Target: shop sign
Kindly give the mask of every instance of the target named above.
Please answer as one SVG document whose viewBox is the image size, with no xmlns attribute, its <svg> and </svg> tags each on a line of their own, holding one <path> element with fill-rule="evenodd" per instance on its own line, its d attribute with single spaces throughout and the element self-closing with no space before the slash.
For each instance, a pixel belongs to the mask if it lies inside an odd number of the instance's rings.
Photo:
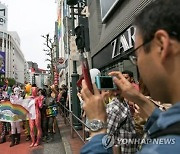
<svg viewBox="0 0 180 154">
<path fill-rule="evenodd" d="M 0 24 L 3 25 L 6 23 L 6 17 L 5 19 L 6 14 L 5 9 L 0 9 Z"/>
<path fill-rule="evenodd" d="M 64 58 L 62 57 L 60 57 L 58 61 L 60 63 L 58 64 L 63 64 L 64 62 Z"/>
<path fill-rule="evenodd" d="M 0 28 L 5 29 L 3 30 L 7 30 L 7 10 L 6 6 L 0 3 Z"/>
<path fill-rule="evenodd" d="M 124 33 L 117 38 L 112 41 L 111 44 L 113 48 L 112 53 L 112 59 L 114 59 L 114 58 L 123 54 L 130 49 L 133 48 L 135 40 L 135 34 L 136 28 L 133 26 L 131 26 L 131 27 L 127 29 Z"/>
</svg>

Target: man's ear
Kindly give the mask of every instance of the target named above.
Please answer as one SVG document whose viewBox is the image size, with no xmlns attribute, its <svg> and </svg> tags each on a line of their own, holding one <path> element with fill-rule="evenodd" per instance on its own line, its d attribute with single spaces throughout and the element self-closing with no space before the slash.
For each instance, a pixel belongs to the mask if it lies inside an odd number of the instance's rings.
<svg viewBox="0 0 180 154">
<path fill-rule="evenodd" d="M 165 62 L 169 56 L 172 52 L 171 53 L 170 39 L 169 35 L 166 31 L 162 30 L 159 30 L 155 33 L 154 38 L 156 42 L 156 44 L 158 48 L 159 54 L 161 58 L 162 62 Z"/>
</svg>

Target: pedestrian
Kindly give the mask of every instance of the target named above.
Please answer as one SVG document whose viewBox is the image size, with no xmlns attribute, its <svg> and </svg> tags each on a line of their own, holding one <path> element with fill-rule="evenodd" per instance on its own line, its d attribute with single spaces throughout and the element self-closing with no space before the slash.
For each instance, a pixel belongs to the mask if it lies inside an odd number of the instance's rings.
<svg viewBox="0 0 180 154">
<path fill-rule="evenodd" d="M 6 122 L 1 122 L 2 125 L 1 130 L 0 140 L 0 144 L 7 142 L 6 141 L 6 137 L 7 131 Z M 3 101 L 4 100 L 3 93 L 3 88 L 0 88 L 0 101 Z"/>
<path fill-rule="evenodd" d="M 128 70 L 124 70 L 122 73 L 125 78 L 130 82 L 137 91 L 139 91 L 139 85 L 134 82 L 134 76 L 133 72 L 132 72 Z M 124 99 L 128 104 L 130 108 L 132 115 L 133 117 L 135 113 L 137 113 L 139 108 L 138 105 L 133 102 L 130 101 L 124 98 Z"/>
<path fill-rule="evenodd" d="M 61 95 L 60 102 L 62 105 L 62 112 L 64 117 L 67 117 L 68 114 L 65 108 L 64 108 L 65 106 L 68 110 L 69 107 L 69 104 L 67 103 L 68 93 L 67 95 L 68 91 L 66 90 L 68 90 L 66 85 L 64 84 L 62 85 L 61 86 L 62 90 Z"/>
<path fill-rule="evenodd" d="M 14 147 L 12 146 L 17 145 L 20 143 L 20 137 L 21 133 L 20 122 L 18 121 L 15 121 L 11 122 L 11 142 L 10 147 Z M 21 97 L 20 94 L 20 89 L 19 87 L 15 87 L 13 90 L 13 94 L 10 96 L 10 100 L 12 104 L 16 104 L 20 98 Z"/>
<path fill-rule="evenodd" d="M 33 86 L 32 89 L 32 93 L 31 100 L 32 98 L 35 102 L 35 109 L 36 119 L 29 119 L 30 133 L 32 143 L 31 143 L 30 147 L 35 147 L 39 145 L 40 143 L 40 141 L 42 136 L 41 121 L 41 116 L 40 109 L 41 109 L 43 104 L 43 100 L 44 96 L 40 95 L 42 96 L 37 96 L 38 91 L 36 86 Z M 34 128 L 38 129 L 37 130 L 37 138 L 35 138 Z"/>
<path fill-rule="evenodd" d="M 53 129 L 53 123 L 56 115 L 54 115 L 54 113 L 52 109 L 53 109 L 54 105 L 56 105 L 56 101 L 55 98 L 53 98 L 51 94 L 52 94 L 52 90 L 50 89 L 49 89 L 47 94 L 47 98 L 46 96 L 43 102 L 43 108 L 45 111 L 43 118 L 43 131 L 44 129 L 43 135 L 44 133 L 43 141 L 47 142 L 51 142 L 54 138 Z M 49 130 L 49 134 L 48 132 Z"/>
<path fill-rule="evenodd" d="M 114 142 L 114 145 L 120 149 L 121 153 L 132 154 L 134 154 L 137 150 L 137 143 L 122 144 L 122 141 L 125 140 L 133 140 L 137 138 L 139 138 L 138 137 L 135 130 L 135 124 L 132 115 L 130 111 L 129 105 L 125 101 L 120 98 L 119 91 L 115 90 L 112 90 L 108 92 L 109 100 L 110 100 L 106 107 L 107 117 L 107 133 L 109 137 L 113 138 Z"/>
</svg>

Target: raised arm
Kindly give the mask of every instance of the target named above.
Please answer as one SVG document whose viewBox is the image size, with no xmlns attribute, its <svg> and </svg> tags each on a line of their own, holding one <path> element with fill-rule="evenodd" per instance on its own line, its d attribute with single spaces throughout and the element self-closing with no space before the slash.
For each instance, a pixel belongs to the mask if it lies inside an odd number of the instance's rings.
<svg viewBox="0 0 180 154">
<path fill-rule="evenodd" d="M 127 99 L 128 100 L 133 102 L 137 104 L 140 108 L 140 112 L 147 118 L 149 117 L 155 108 L 156 106 L 147 98 L 141 93 L 134 88 L 130 82 L 126 79 L 124 77 L 121 72 L 117 71 L 109 73 L 109 75 L 114 76 L 114 82 L 117 86 L 120 91 L 121 96 Z"/>
</svg>

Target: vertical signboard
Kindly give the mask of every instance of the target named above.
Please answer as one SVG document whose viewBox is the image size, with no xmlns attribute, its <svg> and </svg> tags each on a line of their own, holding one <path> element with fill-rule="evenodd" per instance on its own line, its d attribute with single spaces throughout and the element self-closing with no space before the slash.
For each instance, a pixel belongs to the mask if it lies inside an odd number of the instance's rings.
<svg viewBox="0 0 180 154">
<path fill-rule="evenodd" d="M 89 28 L 88 19 L 89 13 L 88 11 L 87 0 L 79 0 L 78 7 L 79 5 L 79 14 L 78 12 L 79 16 L 78 17 L 79 21 L 79 25 L 83 25 L 84 27 L 85 43 L 85 48 L 87 52 L 90 51 L 90 47 L 89 36 Z"/>
<path fill-rule="evenodd" d="M 62 26 L 61 23 L 61 6 L 58 6 L 58 18 L 57 23 L 58 21 L 57 26 L 57 35 L 59 41 L 61 37 Z"/>
<path fill-rule="evenodd" d="M 4 30 L 7 30 L 7 7 L 4 5 L 0 3 L 0 28 Z"/>
</svg>

